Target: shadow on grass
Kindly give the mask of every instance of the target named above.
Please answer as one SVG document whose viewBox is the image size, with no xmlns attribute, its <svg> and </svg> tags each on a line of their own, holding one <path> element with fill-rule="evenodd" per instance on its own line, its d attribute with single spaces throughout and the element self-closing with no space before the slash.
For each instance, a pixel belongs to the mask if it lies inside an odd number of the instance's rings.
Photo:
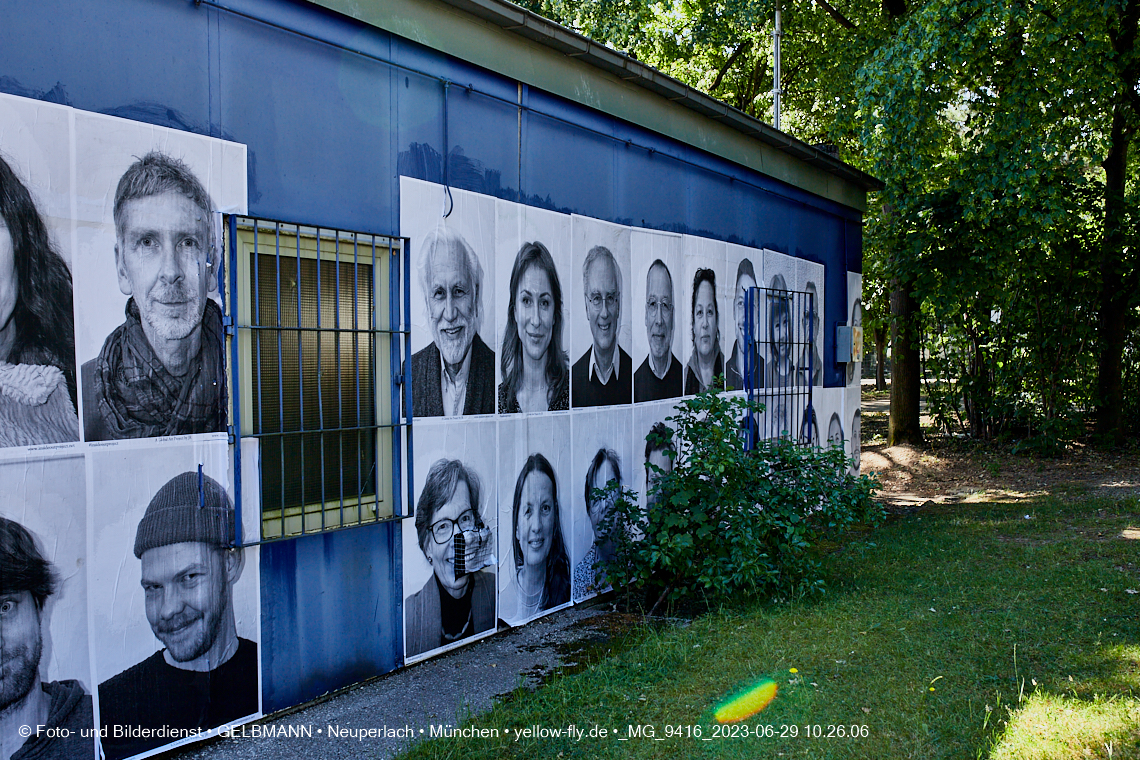
<svg viewBox="0 0 1140 760">
<path fill-rule="evenodd" d="M 1140 669 L 1140 570 L 1135 565 L 1137 543 L 1123 535 L 1140 524 L 1137 502 L 1082 497 L 922 509 L 862 535 L 824 557 L 828 588 L 825 595 L 783 604 L 742 599 L 697 619 L 690 625 L 633 629 L 620 647 L 571 674 L 556 675 L 536 692 L 521 694 L 473 722 L 480 727 L 606 728 L 609 737 L 523 736 L 427 742 L 410 753 L 415 758 L 678 757 L 892 758 L 1135 757 Z M 764 676 L 778 681 L 779 695 L 763 712 L 743 723 L 751 733 L 730 735 L 717 727 L 712 713 L 721 701 Z M 654 726 L 653 738 L 631 735 L 631 726 Z"/>
</svg>

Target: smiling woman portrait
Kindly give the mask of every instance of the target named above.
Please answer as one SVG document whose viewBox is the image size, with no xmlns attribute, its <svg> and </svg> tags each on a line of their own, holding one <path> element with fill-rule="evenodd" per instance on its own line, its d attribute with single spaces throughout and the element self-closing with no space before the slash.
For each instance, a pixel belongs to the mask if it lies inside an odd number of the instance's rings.
<svg viewBox="0 0 1140 760">
<path fill-rule="evenodd" d="M 0 447 L 44 444 L 79 440 L 79 426 L 76 405 L 76 383 L 72 281 L 70 270 L 51 244 L 47 228 L 30 194 L 7 162 L 0 156 Z"/>
<path fill-rule="evenodd" d="M 480 509 L 482 490 L 479 478 L 475 471 L 458 460 L 440 459 L 431 466 L 417 504 L 415 523 L 420 548 L 432 569 L 432 575 L 421 590 L 407 598 L 405 605 L 406 657 L 418 655 L 493 628 L 495 620 L 495 584 L 493 574 L 485 570 L 456 575 L 456 531 L 468 534 L 484 532 L 484 521 Z M 468 547 L 468 554 L 480 552 L 478 547 Z"/>
<path fill-rule="evenodd" d="M 562 342 L 563 312 L 563 294 L 553 259 L 547 248 L 539 241 L 524 243 L 515 259 L 510 280 L 510 298 L 500 359 L 503 379 L 498 388 L 498 409 L 501 414 L 563 410 L 569 409 L 569 361 Z"/>
<path fill-rule="evenodd" d="M 568 602 L 570 598 L 570 563 L 560 519 L 560 507 L 554 470 L 547 458 L 539 452 L 528 457 L 518 477 L 514 491 L 512 515 L 515 606 L 513 610 L 507 599 L 501 617 L 509 622 L 520 622 L 530 619 L 540 612 Z"/>
</svg>

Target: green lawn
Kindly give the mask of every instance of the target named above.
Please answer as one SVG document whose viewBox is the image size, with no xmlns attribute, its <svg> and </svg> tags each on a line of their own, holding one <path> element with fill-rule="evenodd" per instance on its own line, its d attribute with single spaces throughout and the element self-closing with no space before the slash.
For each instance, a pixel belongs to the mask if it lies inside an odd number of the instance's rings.
<svg viewBox="0 0 1140 760">
<path fill-rule="evenodd" d="M 604 727 L 626 737 L 630 725 L 654 725 L 656 738 L 598 739 L 454 739 L 425 742 L 407 754 L 412 758 L 775 757 L 798 758 L 1140 758 L 1140 502 L 1092 499 L 1078 492 L 1027 503 L 959 505 L 940 513 L 927 511 L 895 520 L 826 558 L 828 593 L 819 598 L 779 605 L 746 603 L 699 618 L 688 627 L 638 628 L 608 657 L 577 673 L 557 677 L 534 693 L 524 692 L 467 725 L 485 729 Z M 743 724 L 775 736 L 715 737 L 714 709 L 724 698 L 764 676 L 776 679 L 780 692 L 767 709 Z M 692 732 L 699 725 L 702 739 L 668 735 Z"/>
</svg>

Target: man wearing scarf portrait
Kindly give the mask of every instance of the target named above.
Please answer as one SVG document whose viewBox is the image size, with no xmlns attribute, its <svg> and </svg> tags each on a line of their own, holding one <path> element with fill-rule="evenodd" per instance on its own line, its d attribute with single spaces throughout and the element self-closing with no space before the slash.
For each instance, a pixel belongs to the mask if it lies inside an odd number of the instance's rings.
<svg viewBox="0 0 1140 760">
<path fill-rule="evenodd" d="M 82 365 L 82 376 L 85 441 L 179 435 L 224 431 L 226 424 L 222 317 L 220 307 L 206 295 L 216 289 L 215 239 L 211 219 L 212 201 L 201 183 L 182 161 L 153 151 L 132 164 L 119 181 L 114 202 L 116 236 L 115 262 L 120 290 L 128 297 L 125 321 L 109 335 L 98 357 Z"/>
</svg>

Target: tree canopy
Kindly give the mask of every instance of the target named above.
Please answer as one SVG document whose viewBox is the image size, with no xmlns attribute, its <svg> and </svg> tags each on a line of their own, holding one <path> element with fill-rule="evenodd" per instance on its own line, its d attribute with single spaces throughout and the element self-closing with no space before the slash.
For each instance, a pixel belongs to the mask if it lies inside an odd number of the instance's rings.
<svg viewBox="0 0 1140 760">
<path fill-rule="evenodd" d="M 1140 126 L 1140 52 L 1137 45 L 1140 0 L 782 0 L 782 129 L 808 143 L 834 146 L 841 158 L 884 180 L 886 187 L 872 202 L 863 236 L 868 310 L 888 321 L 887 294 L 902 291 L 922 306 L 917 330 L 924 348 L 934 410 L 944 426 L 982 437 L 1007 435 L 1029 443 L 1057 441 L 1080 434 L 1089 419 L 1108 441 L 1140 428 L 1140 161 L 1133 146 Z M 526 7 L 618 48 L 758 118 L 771 120 L 773 0 L 528 0 Z"/>
</svg>

